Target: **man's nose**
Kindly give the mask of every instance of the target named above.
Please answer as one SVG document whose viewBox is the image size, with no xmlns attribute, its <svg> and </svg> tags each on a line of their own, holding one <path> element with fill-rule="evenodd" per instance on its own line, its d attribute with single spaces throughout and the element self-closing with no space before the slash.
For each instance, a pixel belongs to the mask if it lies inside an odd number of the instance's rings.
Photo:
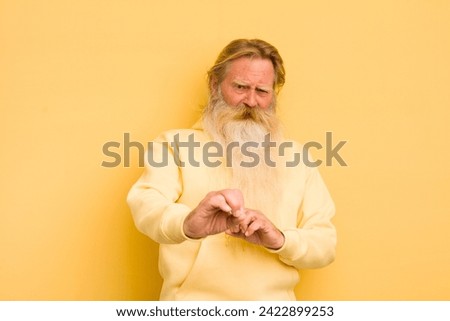
<svg viewBox="0 0 450 321">
<path fill-rule="evenodd" d="M 244 104 L 248 107 L 256 107 L 257 105 L 256 96 L 255 91 L 251 90 L 250 89 L 247 93 L 246 98 L 244 102 Z"/>
</svg>

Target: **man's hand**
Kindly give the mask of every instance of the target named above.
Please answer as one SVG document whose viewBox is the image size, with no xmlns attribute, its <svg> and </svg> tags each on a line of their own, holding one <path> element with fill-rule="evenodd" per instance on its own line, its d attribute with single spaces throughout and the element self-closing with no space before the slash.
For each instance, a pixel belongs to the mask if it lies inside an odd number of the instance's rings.
<svg viewBox="0 0 450 321">
<path fill-rule="evenodd" d="M 195 209 L 186 217 L 183 228 L 186 236 L 196 239 L 220 233 L 226 231 L 239 231 L 239 223 L 237 222 L 244 220 L 244 201 L 241 191 L 236 189 L 228 189 L 209 193 L 208 193 Z"/>
<path fill-rule="evenodd" d="M 241 215 L 236 221 L 239 225 L 239 230 L 235 229 L 227 231 L 227 234 L 244 239 L 249 242 L 266 247 L 267 248 L 275 250 L 281 248 L 284 244 L 285 239 L 283 233 L 275 227 L 275 225 L 265 216 L 260 212 L 255 210 L 247 209 L 246 208 L 244 217 Z"/>
</svg>

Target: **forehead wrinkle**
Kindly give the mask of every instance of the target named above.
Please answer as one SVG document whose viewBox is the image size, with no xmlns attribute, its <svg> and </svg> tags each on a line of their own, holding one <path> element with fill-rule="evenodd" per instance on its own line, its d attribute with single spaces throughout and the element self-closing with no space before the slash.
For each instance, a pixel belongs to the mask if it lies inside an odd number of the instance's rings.
<svg viewBox="0 0 450 321">
<path fill-rule="evenodd" d="M 273 65 L 271 61 L 267 59 L 255 58 L 242 57 L 230 62 L 226 69 L 226 73 L 224 79 L 230 76 L 232 81 L 236 81 L 243 82 L 247 85 L 251 85 L 255 87 L 266 88 L 274 89 L 273 88 L 275 85 L 275 73 Z M 257 66 L 251 63 L 257 60 L 261 61 L 261 65 Z M 266 82 L 264 78 L 273 78 Z M 270 68 L 266 68 L 269 64 Z"/>
</svg>

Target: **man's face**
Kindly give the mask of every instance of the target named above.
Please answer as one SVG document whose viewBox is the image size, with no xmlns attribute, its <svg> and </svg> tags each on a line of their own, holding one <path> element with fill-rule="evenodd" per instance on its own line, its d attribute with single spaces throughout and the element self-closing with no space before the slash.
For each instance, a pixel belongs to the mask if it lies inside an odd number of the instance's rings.
<svg viewBox="0 0 450 321">
<path fill-rule="evenodd" d="M 221 92 L 225 101 L 228 105 L 236 107 L 241 105 L 252 108 L 257 107 L 263 109 L 267 109 L 272 104 L 274 92 L 273 87 L 275 75 L 273 66 L 271 61 L 267 59 L 242 57 L 231 62 L 226 75 L 220 86 Z"/>
</svg>

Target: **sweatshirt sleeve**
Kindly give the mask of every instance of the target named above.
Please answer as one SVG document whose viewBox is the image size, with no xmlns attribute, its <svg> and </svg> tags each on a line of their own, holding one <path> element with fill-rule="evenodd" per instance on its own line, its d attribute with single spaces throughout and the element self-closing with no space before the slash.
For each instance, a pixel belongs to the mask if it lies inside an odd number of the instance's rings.
<svg viewBox="0 0 450 321">
<path fill-rule="evenodd" d="M 129 191 L 127 198 L 127 202 L 131 210 L 134 221 L 138 230 L 158 243 L 169 244 L 180 243 L 188 239 L 183 230 L 183 224 L 186 217 L 192 210 L 187 206 L 176 202 L 180 196 L 183 188 L 180 175 L 180 170 L 176 163 L 172 147 L 164 135 L 149 144 L 149 148 L 145 154 L 145 167 L 142 175 Z"/>
<path fill-rule="evenodd" d="M 323 267 L 331 263 L 335 259 L 336 239 L 336 230 L 331 220 L 335 213 L 335 207 L 330 195 L 316 167 L 307 167 L 307 173 L 305 185 L 305 193 L 301 208 L 298 214 L 297 228 L 283 230 L 285 237 L 285 242 L 282 248 L 272 252 L 277 253 L 283 262 L 299 269 L 306 269 Z"/>
</svg>

